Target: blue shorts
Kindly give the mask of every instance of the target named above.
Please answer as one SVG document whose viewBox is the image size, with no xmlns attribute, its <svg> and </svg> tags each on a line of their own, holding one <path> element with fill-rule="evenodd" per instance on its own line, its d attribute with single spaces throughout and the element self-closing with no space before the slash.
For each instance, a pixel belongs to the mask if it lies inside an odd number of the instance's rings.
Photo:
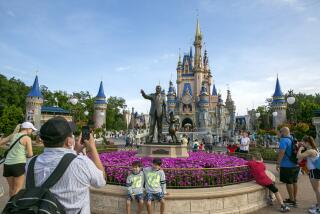
<svg viewBox="0 0 320 214">
<path fill-rule="evenodd" d="M 153 201 L 155 200 L 160 201 L 164 198 L 164 194 L 161 192 L 157 193 L 146 193 L 145 200 L 148 201 Z"/>
<path fill-rule="evenodd" d="M 143 200 L 143 194 L 136 194 L 138 195 L 134 195 L 134 198 L 138 201 Z M 132 201 L 133 199 L 129 193 L 127 196 L 127 200 L 128 200 Z"/>
</svg>

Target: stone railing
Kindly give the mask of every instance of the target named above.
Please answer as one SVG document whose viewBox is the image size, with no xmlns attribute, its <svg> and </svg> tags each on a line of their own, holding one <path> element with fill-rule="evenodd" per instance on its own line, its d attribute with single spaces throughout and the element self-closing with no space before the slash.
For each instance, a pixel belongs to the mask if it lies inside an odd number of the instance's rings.
<svg viewBox="0 0 320 214">
<path fill-rule="evenodd" d="M 266 193 L 265 189 L 254 182 L 249 182 L 240 184 L 221 187 L 193 189 L 168 189 L 169 195 L 165 196 L 165 201 L 166 205 L 165 212 L 167 214 L 190 214 L 195 213 L 204 214 L 213 213 L 217 214 L 242 213 L 247 213 L 252 212 L 266 206 Z M 125 187 L 113 185 L 107 185 L 100 189 L 91 189 L 91 213 L 98 214 L 110 213 L 117 214 L 121 214 L 126 213 L 126 207 L 127 191 Z M 154 211 L 159 212 L 159 203 L 154 203 L 153 201 L 152 206 Z M 136 204 L 135 201 L 132 205 L 132 213 L 136 213 Z M 144 206 L 143 214 L 147 213 Z"/>
</svg>

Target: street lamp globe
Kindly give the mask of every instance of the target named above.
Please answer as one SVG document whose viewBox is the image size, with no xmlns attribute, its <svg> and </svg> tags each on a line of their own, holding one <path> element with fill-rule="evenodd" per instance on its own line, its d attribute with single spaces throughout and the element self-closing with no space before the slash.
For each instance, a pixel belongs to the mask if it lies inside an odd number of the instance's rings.
<svg viewBox="0 0 320 214">
<path fill-rule="evenodd" d="M 273 112 L 272 114 L 275 118 L 278 114 L 278 112 Z"/>
<path fill-rule="evenodd" d="M 73 98 L 69 99 L 69 101 L 72 105 L 76 105 L 78 103 L 78 99 L 76 98 Z"/>
<path fill-rule="evenodd" d="M 89 114 L 90 113 L 86 110 L 84 113 L 85 116 L 88 116 Z"/>
<path fill-rule="evenodd" d="M 258 119 L 260 117 L 260 113 L 258 112 L 255 114 Z"/>
<path fill-rule="evenodd" d="M 287 98 L 288 105 L 289 104 L 291 105 L 295 103 L 295 97 L 291 96 Z"/>
</svg>

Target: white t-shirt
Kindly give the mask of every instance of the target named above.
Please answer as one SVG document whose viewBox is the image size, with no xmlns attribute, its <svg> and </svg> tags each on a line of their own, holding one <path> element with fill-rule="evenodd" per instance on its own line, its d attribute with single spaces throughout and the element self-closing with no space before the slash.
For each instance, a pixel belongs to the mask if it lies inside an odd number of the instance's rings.
<svg viewBox="0 0 320 214">
<path fill-rule="evenodd" d="M 245 151 L 249 151 L 249 149 L 250 139 L 247 137 L 242 137 L 240 140 L 240 150 Z"/>
</svg>

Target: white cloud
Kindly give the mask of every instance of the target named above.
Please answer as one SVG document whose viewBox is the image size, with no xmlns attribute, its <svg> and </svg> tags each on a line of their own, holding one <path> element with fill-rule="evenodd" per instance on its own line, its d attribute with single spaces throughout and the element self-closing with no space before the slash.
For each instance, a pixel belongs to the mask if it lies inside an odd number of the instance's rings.
<svg viewBox="0 0 320 214">
<path fill-rule="evenodd" d="M 114 69 L 117 71 L 126 71 L 131 69 L 133 67 L 129 66 L 121 66 Z"/>
<path fill-rule="evenodd" d="M 141 98 L 135 99 L 126 99 L 126 103 L 130 111 L 131 111 L 131 108 L 134 107 L 134 111 L 140 113 L 148 113 L 150 108 L 150 104 L 151 105 L 149 100 L 145 100 L 141 95 Z"/>
<path fill-rule="evenodd" d="M 318 18 L 314 17 L 307 17 L 307 21 L 310 22 L 317 22 L 318 20 Z"/>
</svg>

